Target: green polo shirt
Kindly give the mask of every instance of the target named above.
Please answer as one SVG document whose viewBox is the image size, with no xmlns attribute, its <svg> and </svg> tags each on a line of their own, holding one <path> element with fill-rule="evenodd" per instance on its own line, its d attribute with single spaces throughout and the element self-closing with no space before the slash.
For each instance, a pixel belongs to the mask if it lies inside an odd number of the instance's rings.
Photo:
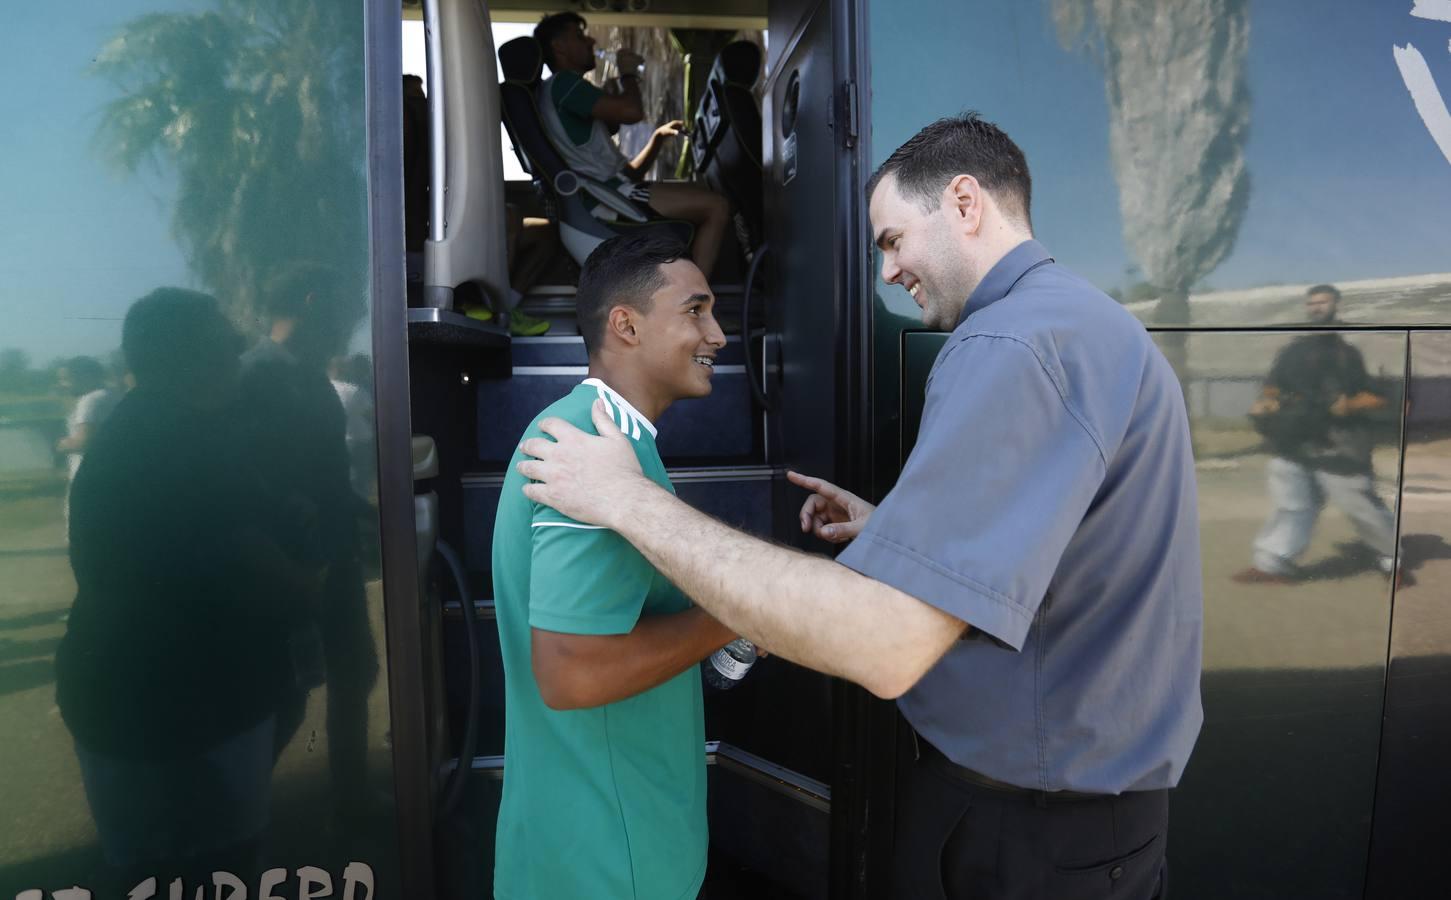
<svg viewBox="0 0 1451 900">
<path fill-rule="evenodd" d="M 575 145 L 584 145 L 589 141 L 597 122 L 593 115 L 593 107 L 604 92 L 574 71 L 564 70 L 553 76 L 548 82 L 549 97 L 559 115 L 562 125 Z M 598 123 L 603 131 L 603 123 Z"/>
<path fill-rule="evenodd" d="M 617 533 L 572 520 L 523 496 L 516 451 L 504 483 L 493 536 L 493 573 L 497 619 L 505 676 L 506 722 L 504 785 L 497 830 L 494 892 L 497 900 L 692 900 L 703 882 L 707 848 L 703 707 L 699 676 L 693 667 L 662 685 L 625 700 L 590 709 L 555 711 L 543 704 L 531 667 L 530 627 L 562 633 L 597 635 L 629 633 L 643 614 L 667 614 L 688 610 L 691 602 Z M 594 434 L 590 411 L 596 398 L 606 398 L 621 429 L 630 437 L 645 475 L 674 492 L 655 446 L 655 428 L 601 381 L 590 379 L 544 410 L 527 429 L 524 437 L 541 436 L 537 422 L 553 415 Z"/>
</svg>

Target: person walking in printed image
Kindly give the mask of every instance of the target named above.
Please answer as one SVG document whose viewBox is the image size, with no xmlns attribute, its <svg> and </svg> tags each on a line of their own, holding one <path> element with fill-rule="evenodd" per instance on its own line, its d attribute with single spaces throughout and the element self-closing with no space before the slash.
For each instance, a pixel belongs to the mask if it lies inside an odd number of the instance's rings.
<svg viewBox="0 0 1451 900">
<path fill-rule="evenodd" d="M 1328 331 L 1296 338 L 1277 354 L 1259 397 L 1249 411 L 1251 420 L 1273 454 L 1267 466 L 1267 488 L 1275 508 L 1253 542 L 1253 565 L 1232 577 L 1239 583 L 1290 584 L 1305 577 L 1297 562 L 1307 549 L 1318 518 L 1328 500 L 1349 518 L 1359 538 L 1375 552 L 1378 567 L 1388 575 L 1395 567 L 1395 523 L 1393 513 L 1375 491 L 1372 451 L 1380 415 L 1389 405 L 1368 374 L 1361 353 L 1339 333 Z M 1315 325 L 1330 327 L 1336 323 L 1341 294 L 1333 285 L 1323 284 L 1308 289 L 1305 303 L 1309 321 Z M 1411 576 L 1402 573 L 1402 585 Z"/>
</svg>

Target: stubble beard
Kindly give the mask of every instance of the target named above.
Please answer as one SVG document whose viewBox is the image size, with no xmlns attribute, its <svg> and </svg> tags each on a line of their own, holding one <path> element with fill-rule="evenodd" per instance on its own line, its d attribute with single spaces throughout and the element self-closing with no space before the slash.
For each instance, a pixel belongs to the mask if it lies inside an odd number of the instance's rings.
<svg viewBox="0 0 1451 900">
<path fill-rule="evenodd" d="M 960 249 L 946 241 L 940 241 L 936 247 L 936 258 L 943 261 L 941 270 L 931 273 L 932 289 L 923 312 L 924 325 L 932 329 L 945 332 L 954 330 L 970 295 L 981 280 L 973 261 L 962 256 Z"/>
</svg>

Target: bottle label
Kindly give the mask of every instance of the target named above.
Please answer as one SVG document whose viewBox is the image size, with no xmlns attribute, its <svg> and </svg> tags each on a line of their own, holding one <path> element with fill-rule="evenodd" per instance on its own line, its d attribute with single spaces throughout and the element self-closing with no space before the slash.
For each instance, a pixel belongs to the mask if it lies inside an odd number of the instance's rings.
<svg viewBox="0 0 1451 900">
<path fill-rule="evenodd" d="M 744 678 L 752 664 L 739 661 L 724 651 L 717 651 L 711 658 L 712 664 L 716 671 L 729 680 L 738 681 Z"/>
</svg>

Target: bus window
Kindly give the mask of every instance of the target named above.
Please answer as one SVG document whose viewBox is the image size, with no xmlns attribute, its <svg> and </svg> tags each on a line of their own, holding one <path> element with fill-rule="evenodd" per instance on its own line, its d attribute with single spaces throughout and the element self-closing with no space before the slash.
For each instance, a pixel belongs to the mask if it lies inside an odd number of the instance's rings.
<svg viewBox="0 0 1451 900">
<path fill-rule="evenodd" d="M 140 896 L 242 889 L 251 897 L 272 892 L 399 896 L 379 556 L 376 457 L 372 437 L 370 230 L 363 8 L 358 4 L 124 0 L 56 15 L 15 8 L 1 14 L 9 58 L 35 85 L 0 102 L 12 129 L 0 211 L 0 524 L 0 689 L 0 789 L 8 810 L 0 829 L 0 896 Z"/>
</svg>

